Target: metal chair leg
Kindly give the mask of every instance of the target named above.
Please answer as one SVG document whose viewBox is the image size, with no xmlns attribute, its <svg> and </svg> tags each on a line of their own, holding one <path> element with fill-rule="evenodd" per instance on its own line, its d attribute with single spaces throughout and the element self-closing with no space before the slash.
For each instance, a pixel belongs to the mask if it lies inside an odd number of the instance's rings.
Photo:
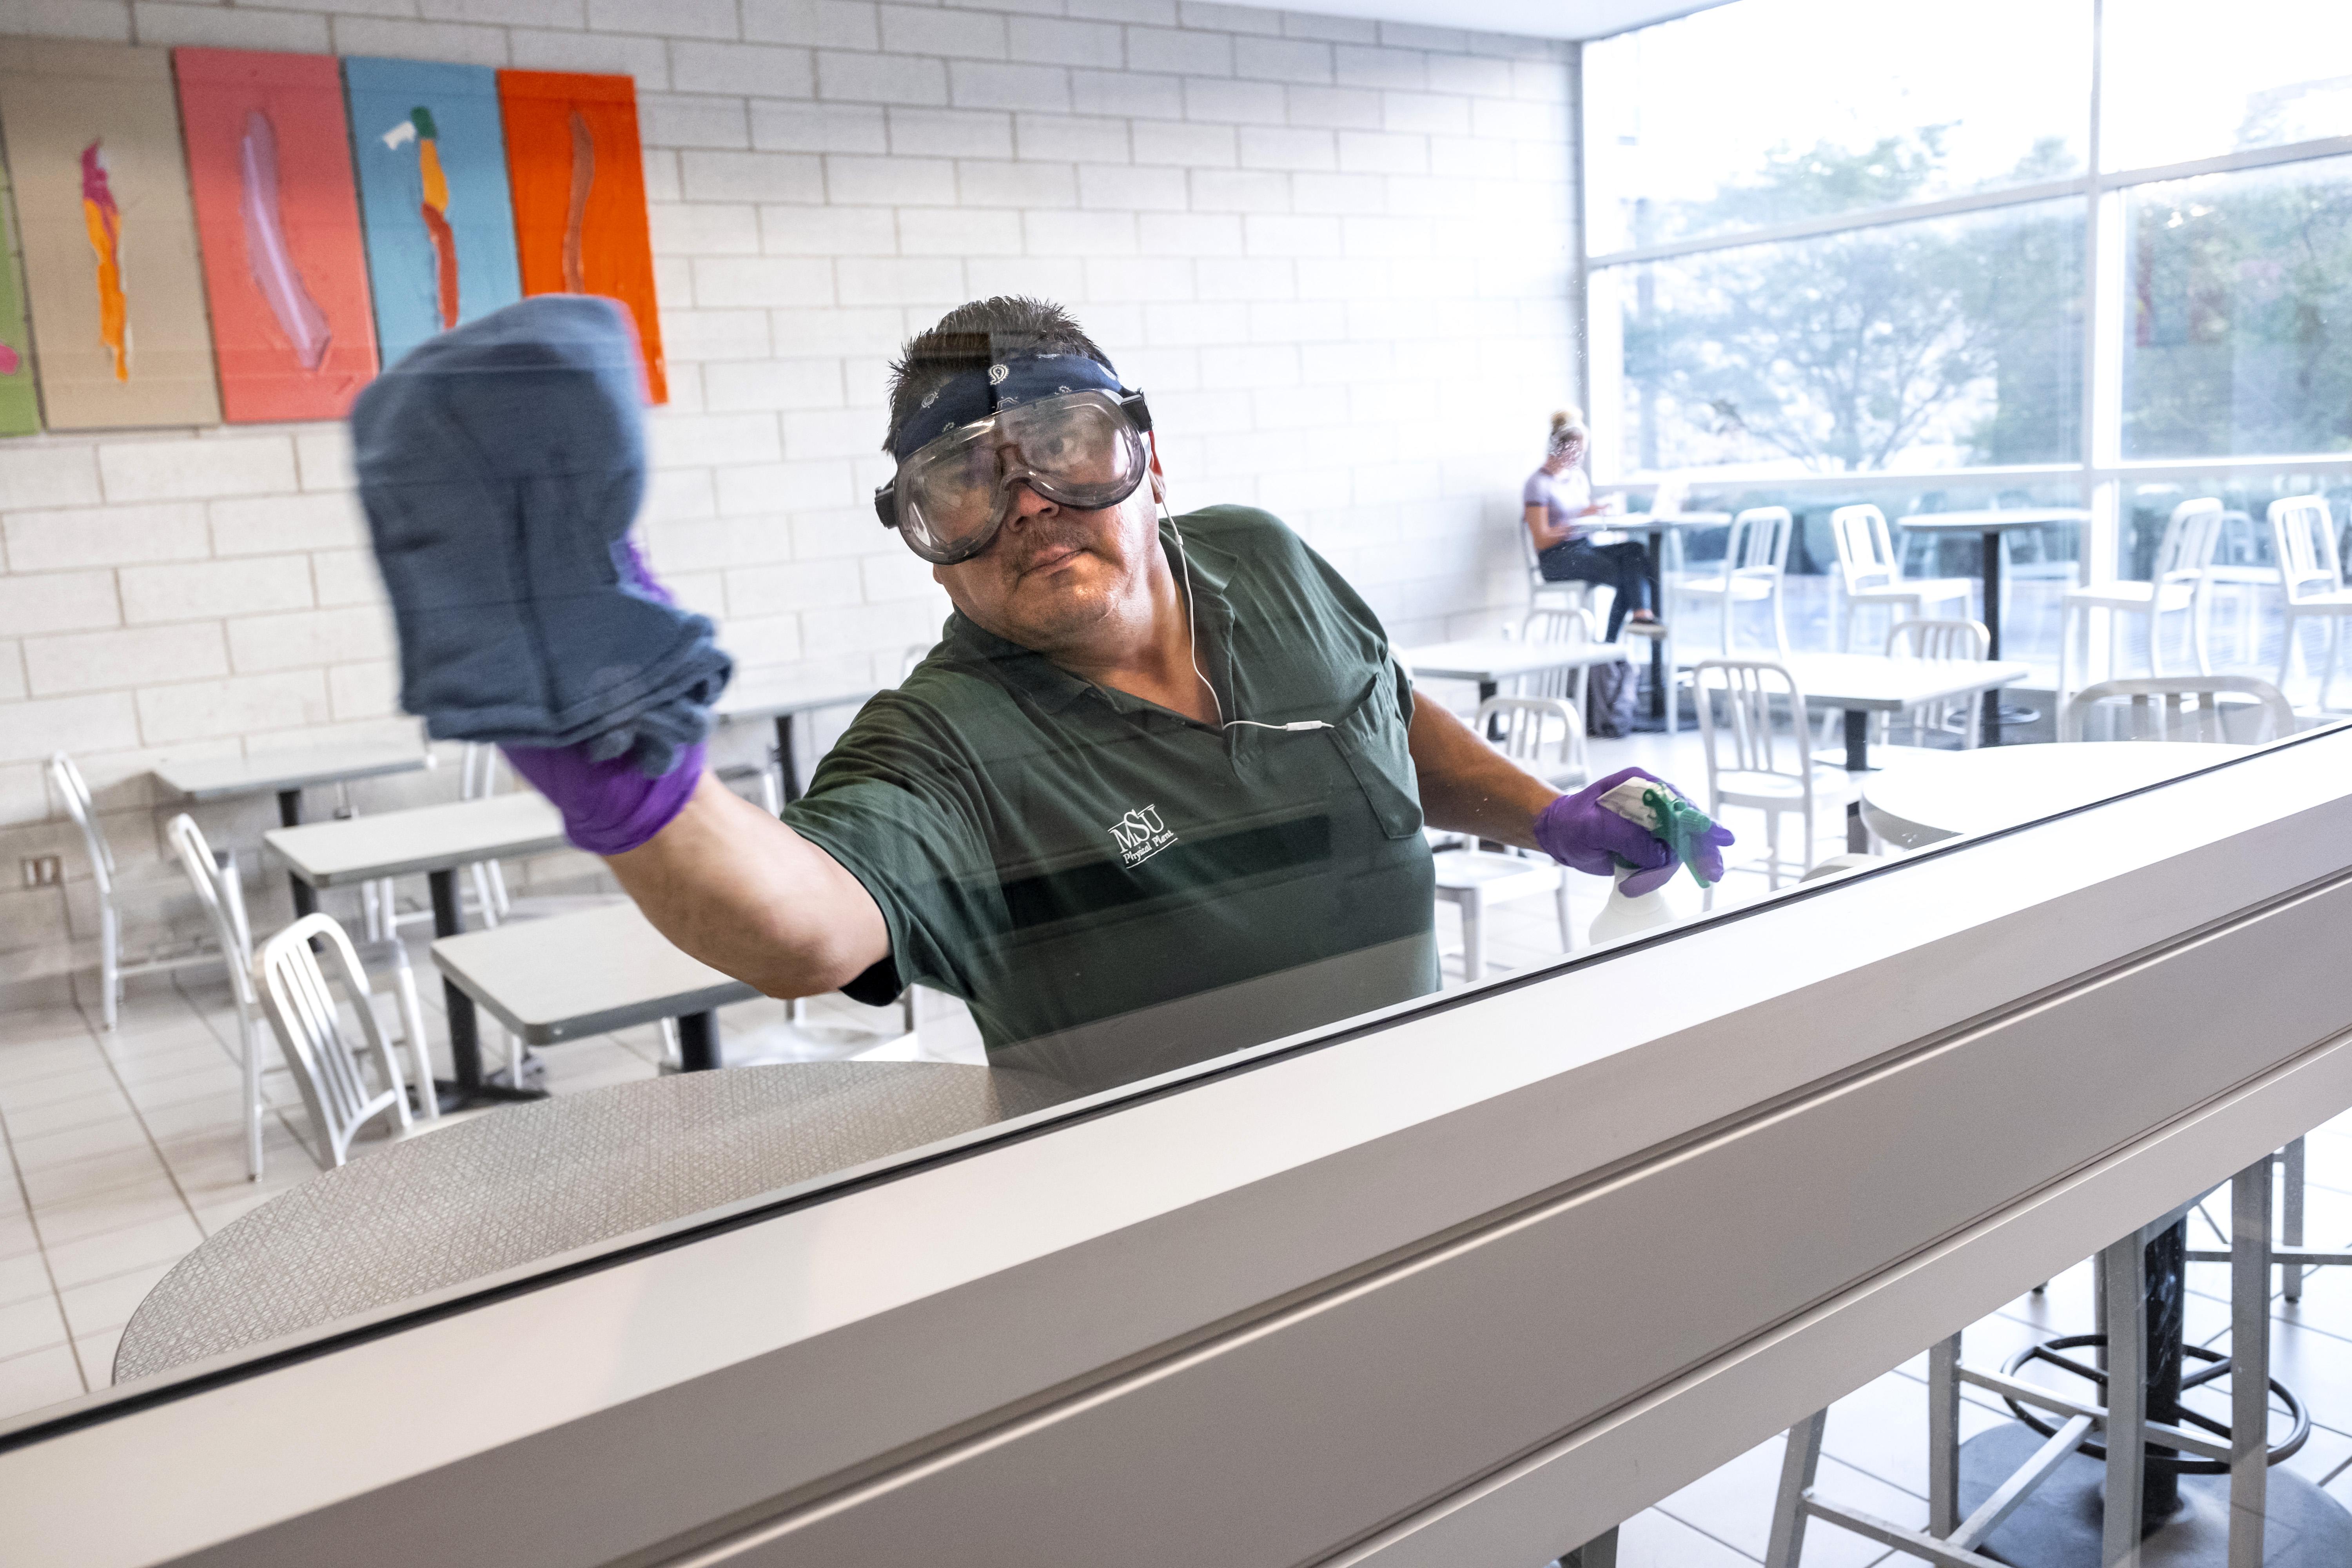
<svg viewBox="0 0 2352 1568">
<path fill-rule="evenodd" d="M 2284 1173 L 2281 1226 L 2281 1239 L 2287 1247 L 2300 1247 L 2305 1243 L 2305 1140 L 2299 1136 L 2286 1146 L 2281 1163 Z M 2305 1270 L 2301 1265 L 2285 1264 L 2281 1268 L 2284 1299 L 2293 1303 L 2301 1300 Z"/>
<path fill-rule="evenodd" d="M 1805 1495 L 1812 1488 L 1818 1468 L 1825 1430 L 1826 1407 L 1790 1429 L 1765 1559 L 1766 1568 L 1797 1568 L 1801 1554 L 1808 1515 L 1802 1506 Z"/>
<path fill-rule="evenodd" d="M 2229 1568 L 2263 1568 L 2269 1460 L 2269 1285 L 2273 1206 L 2273 1157 L 2267 1154 L 2233 1177 L 2231 1194 L 2231 1451 L 2230 1479 Z"/>
<path fill-rule="evenodd" d="M 1958 1529 L 1959 1388 L 1958 1368 L 1961 1352 L 1961 1334 L 1956 1333 L 1930 1347 L 1928 1367 L 1928 1450 L 1929 1532 L 1939 1537 L 1949 1537 Z"/>
<path fill-rule="evenodd" d="M 2137 1230 L 2101 1251 L 2098 1264 L 2105 1285 L 2106 1405 L 2105 1441 L 2107 1455 L 2101 1561 L 2108 1568 L 2137 1563 L 2142 1525 L 2146 1405 L 2147 1313 L 2143 1238 Z"/>
</svg>

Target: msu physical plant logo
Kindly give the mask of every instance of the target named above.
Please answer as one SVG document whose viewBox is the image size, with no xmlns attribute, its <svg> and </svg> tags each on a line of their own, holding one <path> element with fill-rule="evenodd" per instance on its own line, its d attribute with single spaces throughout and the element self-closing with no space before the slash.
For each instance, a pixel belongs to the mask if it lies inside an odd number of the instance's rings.
<svg viewBox="0 0 2352 1568">
<path fill-rule="evenodd" d="M 1158 814 L 1155 803 L 1129 810 L 1123 818 L 1110 825 L 1109 831 L 1118 847 L 1125 866 L 1131 869 L 1176 840 L 1176 835 L 1166 827 Z"/>
</svg>

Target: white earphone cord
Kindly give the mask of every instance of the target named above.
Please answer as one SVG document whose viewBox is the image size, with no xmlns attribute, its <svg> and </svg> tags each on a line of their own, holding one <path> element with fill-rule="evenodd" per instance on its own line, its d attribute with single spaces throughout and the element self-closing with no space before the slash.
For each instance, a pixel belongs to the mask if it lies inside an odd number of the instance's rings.
<svg viewBox="0 0 2352 1568">
<path fill-rule="evenodd" d="M 1255 727 L 1277 731 L 1302 732 L 1333 728 L 1325 721 L 1303 721 L 1280 725 L 1243 719 L 1224 721 L 1221 700 L 1198 662 L 1196 625 L 1193 608 L 1193 593 L 1189 572 L 1189 552 L 1162 497 L 1157 499 L 1160 516 L 1177 542 L 1187 616 L 1188 651 L 1197 679 L 1210 694 L 1218 717 L 1220 730 L 1236 727 Z"/>
</svg>

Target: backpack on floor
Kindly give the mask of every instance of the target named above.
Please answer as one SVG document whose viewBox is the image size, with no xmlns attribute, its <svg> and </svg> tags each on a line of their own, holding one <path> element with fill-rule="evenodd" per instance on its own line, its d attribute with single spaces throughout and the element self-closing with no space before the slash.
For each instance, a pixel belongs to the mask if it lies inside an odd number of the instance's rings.
<svg viewBox="0 0 2352 1568">
<path fill-rule="evenodd" d="M 1634 721 L 1637 680 L 1631 662 L 1620 661 L 1591 667 L 1589 683 L 1590 711 L 1587 715 L 1588 733 L 1598 738 L 1622 739 L 1632 732 Z"/>
</svg>

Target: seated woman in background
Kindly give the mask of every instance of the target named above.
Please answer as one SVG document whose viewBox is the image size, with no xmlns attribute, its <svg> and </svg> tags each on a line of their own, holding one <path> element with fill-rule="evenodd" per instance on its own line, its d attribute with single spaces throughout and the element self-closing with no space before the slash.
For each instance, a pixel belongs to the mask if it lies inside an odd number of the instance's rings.
<svg viewBox="0 0 2352 1568">
<path fill-rule="evenodd" d="M 1592 531 L 1579 521 L 1602 513 L 1603 508 L 1592 501 L 1590 481 L 1580 468 L 1589 437 L 1579 410 L 1569 409 L 1553 414 L 1547 458 L 1528 479 L 1523 491 L 1525 524 L 1534 542 L 1540 574 L 1546 581 L 1580 581 L 1612 587 L 1615 594 L 1604 637 L 1615 642 L 1627 618 L 1643 624 L 1654 620 L 1650 605 L 1646 550 L 1637 540 L 1596 545 L 1584 537 Z"/>
</svg>

